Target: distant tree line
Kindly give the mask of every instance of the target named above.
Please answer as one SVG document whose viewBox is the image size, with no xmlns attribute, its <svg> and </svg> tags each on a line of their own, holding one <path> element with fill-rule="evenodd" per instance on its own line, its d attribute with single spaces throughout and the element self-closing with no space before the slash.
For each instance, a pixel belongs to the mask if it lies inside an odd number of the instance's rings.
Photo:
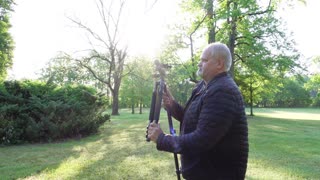
<svg viewBox="0 0 320 180">
<path fill-rule="evenodd" d="M 313 74 L 311 75 L 290 75 L 277 79 L 276 78 L 260 80 L 258 81 L 249 79 L 253 76 L 246 77 L 245 82 L 239 83 L 240 88 L 244 96 L 247 106 L 260 107 L 320 107 L 320 74 Z M 143 107 L 149 107 L 151 99 L 151 95 L 155 80 L 153 76 L 155 73 L 154 65 L 152 59 L 148 59 L 147 57 L 135 57 L 125 65 L 124 71 L 126 74 L 123 79 L 119 94 L 120 108 L 131 108 L 134 114 L 137 107 L 141 113 Z M 99 88 L 103 87 L 88 74 L 84 70 L 78 69 L 74 71 L 74 67 L 72 63 L 68 63 L 68 65 L 58 68 L 58 67 L 46 69 L 42 77 L 45 82 L 48 82 L 48 78 L 47 74 L 56 74 L 55 78 L 51 79 L 52 83 L 63 85 L 69 85 L 74 83 L 79 84 L 90 84 L 99 91 L 107 94 L 108 92 L 106 88 Z M 168 68 L 166 82 L 172 93 L 178 102 L 184 104 L 191 93 L 195 83 L 188 79 L 188 74 L 184 67 L 190 65 L 186 62 L 185 64 L 172 65 L 171 69 Z M 111 98 L 111 94 L 109 92 L 109 99 Z M 67 72 L 73 72 L 70 74 Z"/>
</svg>

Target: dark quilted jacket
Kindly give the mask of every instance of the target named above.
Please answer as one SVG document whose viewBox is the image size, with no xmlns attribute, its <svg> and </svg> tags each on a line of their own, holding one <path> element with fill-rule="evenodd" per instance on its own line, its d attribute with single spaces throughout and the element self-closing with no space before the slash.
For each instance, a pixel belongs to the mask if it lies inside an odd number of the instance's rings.
<svg viewBox="0 0 320 180">
<path fill-rule="evenodd" d="M 157 149 L 164 151 L 173 152 L 181 154 L 181 165 L 182 174 L 185 179 L 194 179 L 198 180 L 205 179 L 244 179 L 246 171 L 249 147 L 248 142 L 248 128 L 242 96 L 237 86 L 231 77 L 226 73 L 222 73 L 217 76 L 205 86 L 204 82 L 199 83 L 197 87 L 194 89 L 191 97 L 184 108 L 176 103 L 171 110 L 173 117 L 180 121 L 180 136 L 173 136 L 161 134 L 157 141 Z"/>
</svg>

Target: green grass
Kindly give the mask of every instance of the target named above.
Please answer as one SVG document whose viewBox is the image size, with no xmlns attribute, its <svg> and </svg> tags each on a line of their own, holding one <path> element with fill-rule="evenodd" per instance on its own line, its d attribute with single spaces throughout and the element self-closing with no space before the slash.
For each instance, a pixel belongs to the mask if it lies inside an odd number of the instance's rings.
<svg viewBox="0 0 320 180">
<path fill-rule="evenodd" d="M 144 114 L 131 115 L 129 110 L 120 110 L 121 116 L 113 116 L 110 122 L 106 122 L 98 134 L 77 140 L 68 140 L 61 142 L 46 144 L 38 144 L 0 147 L 0 179 L 96 179 L 163 179 L 176 179 L 172 154 L 156 151 L 154 143 L 146 143 L 145 134 L 148 116 L 148 111 L 144 110 Z M 320 179 L 320 109 L 254 109 L 255 117 L 248 117 L 250 149 L 247 174 L 246 179 Z M 164 113 L 162 113 L 161 122 L 162 128 L 168 132 L 167 121 Z"/>
<path fill-rule="evenodd" d="M 258 109 L 254 117 L 248 117 L 249 127 L 250 148 L 249 159 L 249 166 L 247 175 L 247 179 L 320 179 L 320 109 Z"/>
</svg>

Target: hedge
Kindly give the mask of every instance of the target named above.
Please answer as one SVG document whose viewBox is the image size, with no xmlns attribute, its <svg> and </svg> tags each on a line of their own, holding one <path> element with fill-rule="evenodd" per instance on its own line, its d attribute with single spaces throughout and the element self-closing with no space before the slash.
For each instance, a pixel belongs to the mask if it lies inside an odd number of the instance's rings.
<svg viewBox="0 0 320 180">
<path fill-rule="evenodd" d="M 0 144 L 16 144 L 28 142 L 30 143 L 37 142 L 50 142 L 56 140 L 67 138 L 80 137 L 88 135 L 97 132 L 99 127 L 105 122 L 110 119 L 109 115 L 104 113 L 107 103 L 105 96 L 99 94 L 92 88 L 84 86 L 66 86 L 48 85 L 42 82 L 25 80 L 26 81 L 6 81 L 0 85 Z"/>
</svg>

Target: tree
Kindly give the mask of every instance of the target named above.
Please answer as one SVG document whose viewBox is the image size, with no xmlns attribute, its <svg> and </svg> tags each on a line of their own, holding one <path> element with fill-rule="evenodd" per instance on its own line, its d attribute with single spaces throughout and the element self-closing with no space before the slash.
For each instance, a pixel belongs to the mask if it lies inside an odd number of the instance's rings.
<svg viewBox="0 0 320 180">
<path fill-rule="evenodd" d="M 309 92 L 304 89 L 303 86 L 304 81 L 303 83 L 298 77 L 292 77 L 288 78 L 285 78 L 281 80 L 281 87 L 279 87 L 279 91 L 275 94 L 275 105 L 278 107 L 304 107 L 310 104 L 310 99 Z"/>
<path fill-rule="evenodd" d="M 152 62 L 145 57 L 134 57 L 132 61 L 128 63 L 125 69 L 127 76 L 124 77 L 120 92 L 121 102 L 123 104 L 131 107 L 133 115 L 135 112 L 134 110 L 137 105 L 139 108 L 139 113 L 142 114 L 142 107 L 150 105 L 153 86 L 153 82 L 154 66 Z"/>
<path fill-rule="evenodd" d="M 190 96 L 193 88 L 195 85 L 194 80 L 193 82 L 190 78 L 190 69 L 187 68 L 192 68 L 192 65 L 190 65 L 190 61 L 186 62 L 185 62 L 180 65 L 172 66 L 172 68 L 168 70 L 167 80 L 167 84 L 170 88 L 171 93 L 172 93 L 175 98 L 175 100 L 181 104 L 185 104 Z"/>
<path fill-rule="evenodd" d="M 90 80 L 90 74 L 85 70 L 87 69 L 82 68 L 71 58 L 67 56 L 63 53 L 62 53 L 51 59 L 41 71 L 39 79 L 46 82 L 49 84 L 53 83 L 54 84 L 61 85 L 82 84 L 82 85 L 89 84 Z"/>
<path fill-rule="evenodd" d="M 72 58 L 79 63 L 80 66 L 86 68 L 92 75 L 95 79 L 102 83 L 106 85 L 110 91 L 112 95 L 112 115 L 119 115 L 118 109 L 119 107 L 119 92 L 121 81 L 124 75 L 123 70 L 125 62 L 127 55 L 127 51 L 126 47 L 121 47 L 120 38 L 120 23 L 121 17 L 125 3 L 125 1 L 123 0 L 118 1 L 112 0 L 107 5 L 104 0 L 98 0 L 96 4 L 99 14 L 101 22 L 103 25 L 103 33 L 99 33 L 93 29 L 95 27 L 90 27 L 85 24 L 79 20 L 77 20 L 70 18 L 69 19 L 79 27 L 85 30 L 89 34 L 91 38 L 90 43 L 92 47 L 88 56 L 80 58 Z M 104 73 L 100 72 L 93 68 L 97 61 L 101 62 L 106 71 Z"/>
<path fill-rule="evenodd" d="M 81 66 L 71 57 L 64 53 L 60 53 L 55 57 L 51 59 L 41 71 L 40 75 L 39 80 L 44 81 L 48 84 L 52 84 L 51 83 L 63 86 L 64 85 L 71 85 L 75 84 L 80 85 L 87 85 L 92 86 L 100 92 L 106 93 L 108 96 L 108 89 L 101 82 L 96 80 L 91 73 L 87 71 L 87 69 Z M 102 74 L 105 72 L 104 65 L 105 64 L 98 59 L 92 66 L 93 69 L 100 74 Z"/>
<path fill-rule="evenodd" d="M 304 84 L 305 89 L 309 91 L 312 101 L 312 106 L 315 106 L 320 107 L 320 74 L 314 74 L 316 75 L 312 75 L 308 81 Z"/>
<path fill-rule="evenodd" d="M 261 93 L 263 90 L 264 85 L 268 84 L 267 83 L 265 79 L 264 81 L 264 78 L 253 71 L 250 71 L 246 70 L 246 73 L 239 74 L 238 79 L 238 83 L 239 87 L 242 92 L 246 105 L 247 103 L 250 107 L 250 116 L 253 116 L 253 108 L 256 103 L 257 105 L 260 100 L 261 102 Z"/>
<path fill-rule="evenodd" d="M 9 30 L 11 26 L 9 19 L 9 13 L 13 11 L 14 0 L 1 0 L 0 3 L 0 81 L 4 80 L 7 74 L 7 69 L 11 67 L 12 65 L 13 54 L 14 44 L 11 34 L 10 35 Z"/>
<path fill-rule="evenodd" d="M 248 103 L 252 106 L 259 103 L 263 97 L 259 93 L 265 92 L 274 93 L 279 83 L 278 78 L 283 78 L 288 75 L 294 75 L 300 66 L 297 62 L 299 54 L 295 48 L 295 43 L 283 27 L 282 20 L 276 16 L 277 5 L 281 1 L 275 1 L 269 0 L 266 5 L 254 0 L 208 0 L 204 1 L 200 0 L 184 0 L 182 6 L 188 14 L 193 14 L 192 26 L 188 27 L 186 31 L 201 38 L 206 35 L 208 44 L 215 41 L 221 41 L 229 46 L 233 60 L 230 73 L 245 92 L 244 93 Z M 194 71 L 189 74 L 194 74 L 197 68 L 195 63 L 198 58 L 197 53 L 193 53 L 195 45 L 190 37 L 191 61 L 190 68 L 186 68 Z"/>
</svg>

